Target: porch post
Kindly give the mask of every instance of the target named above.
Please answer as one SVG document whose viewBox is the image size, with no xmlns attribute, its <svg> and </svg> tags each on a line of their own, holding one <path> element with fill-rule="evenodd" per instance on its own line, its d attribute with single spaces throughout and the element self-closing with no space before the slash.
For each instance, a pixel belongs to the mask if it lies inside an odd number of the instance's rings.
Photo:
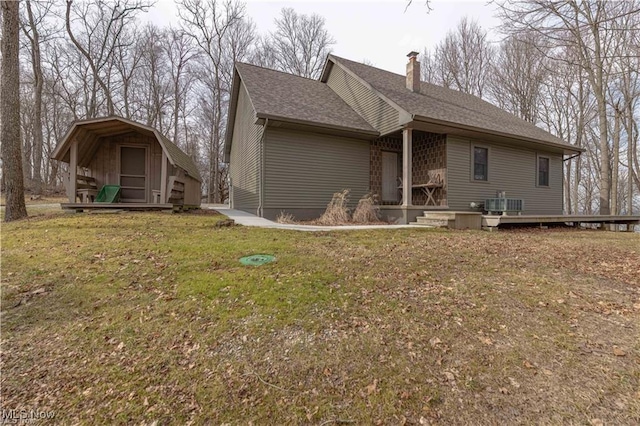
<svg viewBox="0 0 640 426">
<path fill-rule="evenodd" d="M 412 128 L 403 129 L 403 162 L 402 160 L 403 168 L 402 174 L 403 194 L 403 199 L 402 206 L 405 207 L 412 206 Z"/>
<path fill-rule="evenodd" d="M 161 176 L 160 197 L 160 203 L 166 203 L 167 197 L 167 156 L 163 148 L 162 150 Z"/>
<path fill-rule="evenodd" d="M 76 203 L 77 186 L 78 146 L 78 142 L 75 136 L 71 143 L 70 149 L 69 172 L 69 178 L 68 193 L 69 203 Z"/>
<path fill-rule="evenodd" d="M 407 207 L 412 206 L 412 128 L 407 128 L 403 130 L 403 143 L 402 162 L 403 166 L 402 177 L 403 196 L 402 207 L 402 212 L 403 216 L 402 220 L 404 224 L 409 224 L 409 212 Z"/>
</svg>

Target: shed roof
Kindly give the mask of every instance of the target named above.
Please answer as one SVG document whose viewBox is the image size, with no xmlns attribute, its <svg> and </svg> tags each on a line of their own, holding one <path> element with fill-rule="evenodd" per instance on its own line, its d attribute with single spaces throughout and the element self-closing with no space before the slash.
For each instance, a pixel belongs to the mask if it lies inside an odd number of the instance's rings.
<svg viewBox="0 0 640 426">
<path fill-rule="evenodd" d="M 123 134 L 131 131 L 135 131 L 155 137 L 162 148 L 171 164 L 184 170 L 188 175 L 201 182 L 202 178 L 194 161 L 188 155 L 156 129 L 118 116 L 104 117 L 74 121 L 65 135 L 59 142 L 51 156 L 52 159 L 68 162 L 69 148 L 72 140 L 77 137 L 83 141 L 83 155 L 79 154 L 79 158 L 84 157 L 88 159 L 95 153 L 101 137 Z"/>
<path fill-rule="evenodd" d="M 359 115 L 330 88 L 325 84 L 319 81 L 244 63 L 236 63 L 236 69 L 247 90 L 257 116 L 260 118 L 279 119 L 317 126 L 368 133 L 375 136 L 379 133 Z"/>
<path fill-rule="evenodd" d="M 406 76 L 397 74 L 329 54 L 327 65 L 333 62 L 340 64 L 370 86 L 398 109 L 403 110 L 412 116 L 414 120 L 423 121 L 431 121 L 449 124 L 453 127 L 461 127 L 475 129 L 479 131 L 560 146 L 566 148 L 577 151 L 581 150 L 546 131 L 473 95 L 421 81 L 420 93 L 411 91 L 406 88 Z M 325 71 L 321 79 L 325 82 L 331 66 L 325 66 Z"/>
</svg>

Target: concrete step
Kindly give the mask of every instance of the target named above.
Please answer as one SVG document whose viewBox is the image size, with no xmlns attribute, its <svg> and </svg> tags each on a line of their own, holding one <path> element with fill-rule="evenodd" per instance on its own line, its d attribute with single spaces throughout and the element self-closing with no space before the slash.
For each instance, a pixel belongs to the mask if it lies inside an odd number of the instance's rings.
<svg viewBox="0 0 640 426">
<path fill-rule="evenodd" d="M 440 228 L 440 226 L 436 226 L 427 224 L 424 224 L 416 222 L 410 222 L 409 225 L 412 226 L 424 228 Z"/>
<path fill-rule="evenodd" d="M 424 211 L 423 214 L 424 217 L 427 218 L 439 220 L 455 220 L 456 216 L 456 212 L 438 212 Z"/>
<path fill-rule="evenodd" d="M 478 212 L 456 211 L 424 211 L 422 216 L 416 218 L 417 223 L 427 225 L 442 227 L 446 227 L 452 229 L 480 229 L 481 225 L 482 215 Z"/>
<path fill-rule="evenodd" d="M 438 219 L 436 218 L 420 216 L 416 218 L 416 222 L 413 224 L 430 226 L 437 227 L 449 227 L 450 225 L 450 220 L 446 219 Z"/>
</svg>

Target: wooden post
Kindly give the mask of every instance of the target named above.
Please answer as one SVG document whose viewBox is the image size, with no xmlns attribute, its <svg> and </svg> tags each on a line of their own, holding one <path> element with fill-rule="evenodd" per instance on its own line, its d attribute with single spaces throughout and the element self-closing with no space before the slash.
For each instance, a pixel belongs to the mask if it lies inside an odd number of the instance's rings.
<svg viewBox="0 0 640 426">
<path fill-rule="evenodd" d="M 78 142 L 75 136 L 71 143 L 70 149 L 69 172 L 69 176 L 68 197 L 70 203 L 76 203 L 77 185 L 77 178 L 78 146 Z"/>
<path fill-rule="evenodd" d="M 403 171 L 402 175 L 403 193 L 403 198 L 402 207 L 412 206 L 412 129 L 408 128 L 403 130 Z"/>
<path fill-rule="evenodd" d="M 160 203 L 166 203 L 167 199 L 167 185 L 168 181 L 167 176 L 167 156 L 163 148 L 162 153 L 161 174 L 160 199 Z"/>
</svg>

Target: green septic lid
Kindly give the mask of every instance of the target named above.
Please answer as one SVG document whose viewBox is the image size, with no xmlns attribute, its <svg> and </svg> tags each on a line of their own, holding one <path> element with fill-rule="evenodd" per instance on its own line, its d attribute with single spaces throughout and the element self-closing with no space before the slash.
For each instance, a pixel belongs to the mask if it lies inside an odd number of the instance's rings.
<svg viewBox="0 0 640 426">
<path fill-rule="evenodd" d="M 271 255 L 264 255 L 260 254 L 258 255 L 252 255 L 243 257 L 239 259 L 242 264 L 249 266 L 258 266 L 275 261 L 275 257 Z"/>
</svg>

